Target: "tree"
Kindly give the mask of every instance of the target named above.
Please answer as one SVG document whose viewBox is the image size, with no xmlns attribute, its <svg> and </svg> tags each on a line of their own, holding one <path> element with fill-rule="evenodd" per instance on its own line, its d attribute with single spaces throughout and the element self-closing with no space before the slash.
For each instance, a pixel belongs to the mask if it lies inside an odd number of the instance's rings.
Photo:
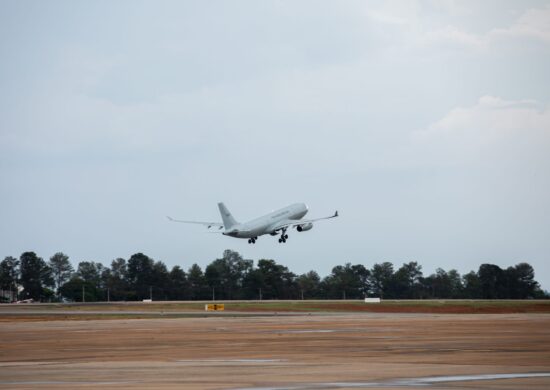
<svg viewBox="0 0 550 390">
<path fill-rule="evenodd" d="M 90 261 L 83 261 L 78 264 L 78 268 L 76 274 L 84 281 L 91 284 L 96 288 L 99 289 L 101 288 L 101 276 L 104 269 L 103 264 Z"/>
<path fill-rule="evenodd" d="M 54 285 L 54 283 L 50 269 L 43 259 L 39 257 L 33 252 L 25 252 L 20 257 L 20 262 L 21 284 L 23 288 L 23 297 L 27 299 L 30 298 L 37 300 L 42 300 L 51 296 L 53 291 L 46 289 Z"/>
<path fill-rule="evenodd" d="M 160 261 L 156 261 L 158 262 L 154 262 L 153 267 L 150 284 L 150 292 L 156 299 L 160 299 L 167 300 L 169 295 L 170 287 L 170 280 L 169 273 L 165 264 Z"/>
<path fill-rule="evenodd" d="M 297 297 L 296 291 L 295 276 L 287 267 L 277 264 L 274 260 L 262 259 L 258 261 L 258 267 L 256 277 L 259 280 L 263 281 L 263 285 L 259 286 L 262 290 L 262 297 L 266 299 L 289 299 Z"/>
<path fill-rule="evenodd" d="M 92 282 L 84 280 L 75 273 L 68 282 L 65 283 L 58 289 L 61 296 L 71 301 L 78 302 L 94 302 L 104 300 L 104 297 L 101 290 Z"/>
<path fill-rule="evenodd" d="M 104 269 L 101 275 L 101 283 L 108 291 L 109 300 L 117 301 L 118 300 L 125 300 L 130 294 L 128 284 L 126 280 L 127 268 L 126 260 L 122 258 L 117 258 L 111 262 L 111 267 Z"/>
<path fill-rule="evenodd" d="M 408 299 L 415 298 L 419 298 L 420 295 L 421 285 L 420 281 L 422 277 L 422 267 L 416 262 L 411 262 L 407 263 L 404 263 L 395 273 L 393 277 L 395 298 Z"/>
<path fill-rule="evenodd" d="M 374 264 L 370 272 L 369 278 L 370 286 L 370 294 L 376 296 L 383 298 L 391 298 L 392 292 L 393 264 L 389 262 L 385 262 L 381 264 Z"/>
<path fill-rule="evenodd" d="M 170 284 L 169 274 L 166 265 L 160 261 L 156 262 L 152 259 L 142 253 L 136 253 L 130 257 L 127 264 L 126 271 L 126 279 L 130 290 L 129 299 L 144 299 L 149 298 L 153 295 L 157 299 L 167 299 L 169 294 Z"/>
<path fill-rule="evenodd" d="M 461 276 L 457 270 L 451 269 L 447 274 L 450 292 L 450 298 L 456 299 L 457 298 L 461 298 L 463 295 L 464 286 L 463 285 Z"/>
<path fill-rule="evenodd" d="M 320 287 L 321 279 L 316 271 L 311 270 L 311 271 L 301 275 L 296 278 L 296 282 L 300 290 L 300 295 L 302 299 L 309 299 L 317 297 L 320 293 Z"/>
<path fill-rule="evenodd" d="M 340 265 L 333 268 L 331 274 L 323 282 L 327 293 L 327 297 L 331 298 L 356 299 L 365 297 L 368 291 L 368 284 L 369 271 L 362 265 L 358 264 L 352 266 L 351 263 L 347 263 L 343 266 Z"/>
<path fill-rule="evenodd" d="M 517 289 L 517 298 L 522 299 L 539 297 L 541 292 L 539 283 L 534 279 L 535 275 L 534 268 L 530 264 L 526 263 L 518 263 L 514 268 L 516 278 L 518 286 Z"/>
<path fill-rule="evenodd" d="M 169 274 L 170 284 L 170 288 L 169 295 L 170 299 L 183 300 L 187 298 L 188 294 L 188 285 L 187 276 L 185 272 L 181 267 L 176 265 L 172 269 Z"/>
<path fill-rule="evenodd" d="M 481 283 L 477 273 L 472 271 L 462 277 L 463 291 L 462 297 L 470 299 L 477 299 L 481 297 Z"/>
<path fill-rule="evenodd" d="M 108 301 L 112 300 L 111 295 L 111 289 L 113 280 L 112 273 L 111 269 L 108 267 L 104 267 L 101 272 L 100 279 L 100 285 L 102 288 L 104 294 L 103 299 L 108 300 Z"/>
<path fill-rule="evenodd" d="M 17 285 L 19 277 L 19 260 L 11 256 L 7 256 L 0 263 L 0 290 L 10 291 L 12 295 L 12 299 L 16 299 L 17 293 Z"/>
<path fill-rule="evenodd" d="M 286 267 L 271 259 L 260 259 L 254 268 L 254 261 L 244 259 L 237 251 L 225 250 L 222 257 L 211 262 L 204 271 L 195 263 L 186 272 L 177 264 L 169 272 L 163 261 L 156 261 L 142 253 L 136 253 L 127 261 L 121 257 L 113 260 L 110 268 L 93 261 L 80 262 L 75 273 L 67 256 L 61 252 L 54 254 L 47 263 L 33 252 L 25 252 L 17 259 L 9 256 L 0 262 L 0 289 L 10 291 L 24 290 L 20 297 L 46 300 L 55 294 L 49 287 L 54 287 L 58 295 L 79 302 L 84 292 L 86 301 L 117 300 L 132 300 L 149 298 L 151 291 L 155 299 L 211 299 L 214 291 L 216 299 L 285 299 L 340 298 L 357 299 L 366 296 L 377 296 L 387 299 L 417 298 L 521 299 L 548 298 L 549 294 L 541 290 L 532 266 L 525 262 L 503 269 L 493 264 L 481 264 L 477 272 L 472 271 L 462 276 L 454 269 L 447 271 L 439 267 L 435 273 L 423 278 L 422 267 L 416 262 L 405 263 L 395 271 L 392 262 L 375 263 L 370 270 L 361 265 L 348 263 L 333 267 L 330 275 L 322 279 L 313 270 L 298 277 Z M 9 294 L 4 293 L 3 301 L 11 299 Z"/>
<path fill-rule="evenodd" d="M 437 298 L 442 299 L 451 298 L 451 287 L 450 280 L 449 276 L 447 272 L 441 268 L 437 268 L 436 273 L 431 275 L 425 279 L 426 286 L 429 290 L 432 298 Z"/>
<path fill-rule="evenodd" d="M 54 287 L 57 292 L 61 286 L 68 280 L 69 280 L 74 270 L 69 260 L 68 256 L 60 252 L 59 252 L 51 256 L 49 260 L 49 266 L 51 270 L 54 283 Z"/>
<path fill-rule="evenodd" d="M 203 272 L 200 266 L 195 263 L 189 268 L 188 273 L 188 278 L 190 293 L 190 299 L 193 300 L 204 299 L 208 299 L 209 297 L 205 281 Z"/>
<path fill-rule="evenodd" d="M 245 299 L 258 299 L 260 300 L 264 298 L 265 286 L 265 277 L 261 269 L 254 268 L 249 272 L 247 273 L 246 277 L 243 282 L 243 287 Z"/>
<path fill-rule="evenodd" d="M 541 296 L 540 286 L 534 279 L 534 270 L 532 266 L 527 263 L 520 263 L 515 266 L 507 268 L 505 271 L 506 282 L 508 294 L 507 298 L 516 299 L 522 299 L 533 298 Z"/>
<path fill-rule="evenodd" d="M 483 264 L 479 266 L 478 275 L 480 282 L 481 294 L 481 298 L 486 299 L 496 299 L 506 297 L 506 291 L 504 273 L 502 269 L 496 265 L 492 264 Z"/>
<path fill-rule="evenodd" d="M 139 300 L 150 297 L 150 291 L 153 281 L 153 273 L 154 261 L 150 258 L 142 253 L 133 254 L 128 261 L 127 268 L 127 279 L 129 286 L 133 293 L 135 298 L 139 299 Z"/>
<path fill-rule="evenodd" d="M 225 250 L 221 259 L 216 259 L 205 268 L 205 279 L 211 290 L 215 291 L 216 296 L 222 299 L 233 299 L 244 298 L 244 293 L 243 286 L 248 273 L 253 269 L 253 262 L 250 260 L 244 260 L 239 253 L 229 250 Z"/>
<path fill-rule="evenodd" d="M 226 290 L 231 290 L 225 286 L 229 283 L 228 273 L 229 273 L 223 260 L 218 259 L 207 265 L 204 274 L 204 278 L 209 288 L 212 292 L 212 296 L 219 299 L 227 299 Z"/>
</svg>

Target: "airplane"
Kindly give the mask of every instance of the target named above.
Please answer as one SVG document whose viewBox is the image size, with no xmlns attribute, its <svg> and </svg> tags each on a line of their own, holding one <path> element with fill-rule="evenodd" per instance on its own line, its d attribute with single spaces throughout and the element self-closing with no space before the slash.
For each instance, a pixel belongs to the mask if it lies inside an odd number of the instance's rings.
<svg viewBox="0 0 550 390">
<path fill-rule="evenodd" d="M 216 227 L 220 230 L 224 229 L 224 231 L 216 232 L 227 236 L 244 239 L 248 239 L 248 244 L 255 244 L 259 236 L 267 234 L 274 236 L 280 234 L 279 243 L 285 243 L 288 238 L 287 232 L 288 228 L 295 228 L 299 232 L 307 231 L 313 228 L 313 222 L 338 217 L 338 210 L 331 216 L 307 220 L 301 219 L 308 211 L 308 207 L 303 203 L 296 203 L 272 212 L 268 214 L 244 223 L 237 222 L 225 205 L 221 201 L 218 205 L 223 223 L 215 222 L 206 222 L 179 220 L 167 217 L 171 222 L 176 222 L 205 225 L 208 229 Z"/>
</svg>

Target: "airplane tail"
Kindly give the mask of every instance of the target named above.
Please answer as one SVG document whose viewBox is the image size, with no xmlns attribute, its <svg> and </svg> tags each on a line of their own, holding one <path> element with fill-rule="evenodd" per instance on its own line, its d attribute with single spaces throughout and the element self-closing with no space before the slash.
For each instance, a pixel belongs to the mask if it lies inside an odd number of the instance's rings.
<svg viewBox="0 0 550 390">
<path fill-rule="evenodd" d="M 233 226 L 238 224 L 238 223 L 234 218 L 223 202 L 219 202 L 218 205 L 223 222 L 225 229 L 228 230 L 232 228 Z"/>
</svg>

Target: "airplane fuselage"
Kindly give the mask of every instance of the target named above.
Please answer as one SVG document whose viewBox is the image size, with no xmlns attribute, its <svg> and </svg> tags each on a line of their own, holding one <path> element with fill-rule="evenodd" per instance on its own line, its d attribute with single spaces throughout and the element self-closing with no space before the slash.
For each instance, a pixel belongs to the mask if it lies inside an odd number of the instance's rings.
<svg viewBox="0 0 550 390">
<path fill-rule="evenodd" d="M 232 226 L 231 230 L 225 232 L 222 234 L 237 238 L 250 239 L 266 234 L 275 234 L 275 227 L 283 221 L 295 221 L 297 222 L 307 214 L 308 210 L 307 206 L 303 203 L 296 203 L 288 206 L 247 222 Z"/>
</svg>

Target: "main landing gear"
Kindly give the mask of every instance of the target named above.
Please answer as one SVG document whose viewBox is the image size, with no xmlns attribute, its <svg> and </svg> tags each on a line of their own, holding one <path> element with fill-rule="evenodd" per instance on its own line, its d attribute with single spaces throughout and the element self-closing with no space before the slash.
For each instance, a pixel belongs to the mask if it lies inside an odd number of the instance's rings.
<svg viewBox="0 0 550 390">
<path fill-rule="evenodd" d="M 279 243 L 286 243 L 287 238 L 288 240 L 288 235 L 286 233 L 286 229 L 283 229 L 282 231 L 281 238 L 278 239 Z"/>
<path fill-rule="evenodd" d="M 249 245 L 250 244 L 255 244 L 257 239 L 257 237 L 255 237 L 248 240 Z"/>
</svg>

